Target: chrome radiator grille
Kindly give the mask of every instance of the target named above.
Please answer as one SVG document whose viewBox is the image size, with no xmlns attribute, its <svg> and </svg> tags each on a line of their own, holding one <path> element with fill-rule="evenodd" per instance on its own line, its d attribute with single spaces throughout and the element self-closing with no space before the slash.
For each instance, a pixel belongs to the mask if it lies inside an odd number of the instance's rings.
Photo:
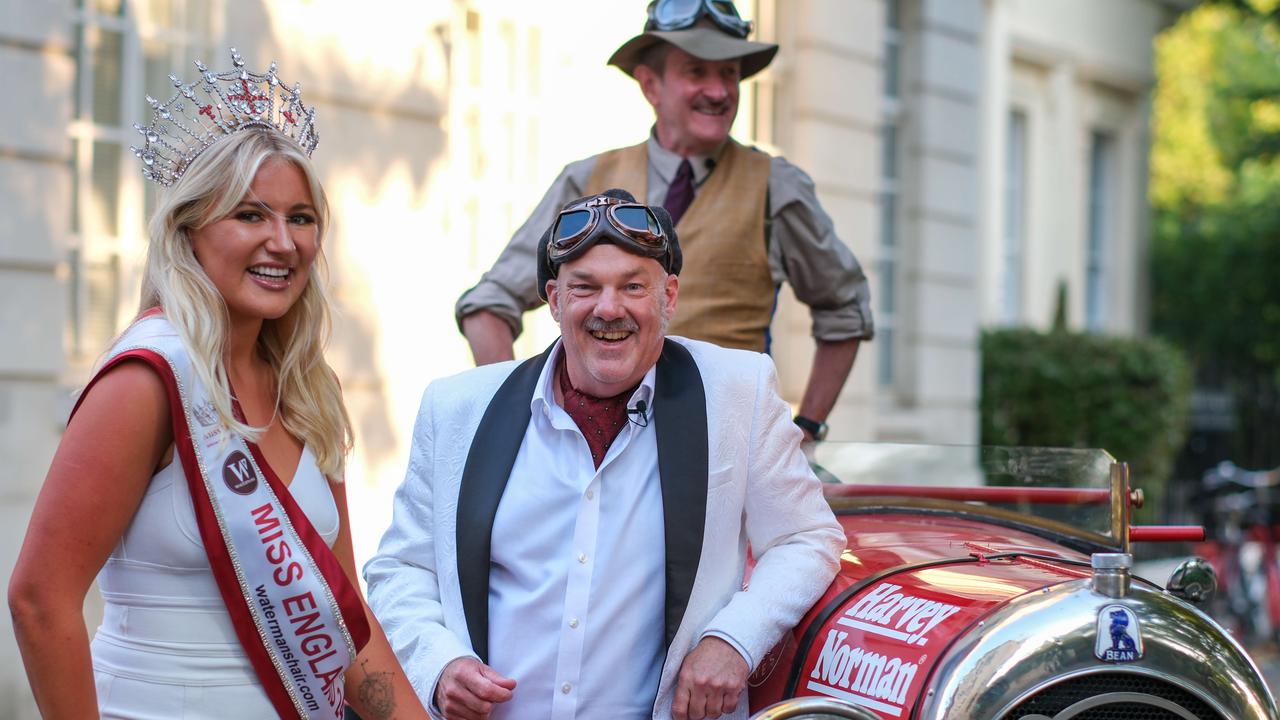
<svg viewBox="0 0 1280 720">
<path fill-rule="evenodd" d="M 1004 716 L 1004 720 L 1224 720 L 1219 714 L 1194 695 L 1172 684 L 1146 676 L 1124 673 L 1106 673 L 1080 677 L 1050 686 L 1026 700 Z"/>
</svg>

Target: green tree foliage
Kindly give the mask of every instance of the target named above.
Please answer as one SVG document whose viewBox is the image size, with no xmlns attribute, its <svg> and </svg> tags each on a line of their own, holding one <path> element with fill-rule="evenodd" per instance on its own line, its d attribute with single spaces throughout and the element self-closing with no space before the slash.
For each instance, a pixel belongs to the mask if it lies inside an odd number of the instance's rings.
<svg viewBox="0 0 1280 720">
<path fill-rule="evenodd" d="M 1280 462 L 1280 97 L 1280 11 L 1275 0 L 1225 0 L 1195 7 L 1159 38 L 1156 45 L 1157 84 L 1153 99 L 1150 197 L 1156 213 L 1152 243 L 1152 329 L 1188 352 L 1201 385 L 1228 390 L 1234 397 L 1239 417 L 1232 451 L 1237 462 L 1259 467 Z"/>
<path fill-rule="evenodd" d="M 1160 339 L 1112 337 L 1057 329 L 1046 333 L 1028 329 L 1003 329 L 984 332 L 982 339 L 982 388 L 981 399 L 982 441 L 984 445 L 1091 447 L 1106 448 L 1113 456 L 1130 464 L 1135 486 L 1143 488 L 1149 500 L 1138 519 L 1150 522 L 1160 517 L 1163 506 L 1163 488 L 1185 435 L 1190 383 L 1188 365 L 1179 351 Z"/>
</svg>

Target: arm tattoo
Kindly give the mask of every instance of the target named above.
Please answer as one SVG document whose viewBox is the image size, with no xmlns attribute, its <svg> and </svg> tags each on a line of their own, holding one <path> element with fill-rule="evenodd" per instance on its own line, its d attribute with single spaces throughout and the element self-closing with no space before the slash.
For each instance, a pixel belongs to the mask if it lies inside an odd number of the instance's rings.
<svg viewBox="0 0 1280 720">
<path fill-rule="evenodd" d="M 367 659 L 360 664 L 366 673 L 364 679 L 360 682 L 357 693 L 366 720 L 386 720 L 392 717 L 395 709 L 395 701 L 392 680 L 394 675 L 390 672 L 370 672 L 367 668 Z"/>
</svg>

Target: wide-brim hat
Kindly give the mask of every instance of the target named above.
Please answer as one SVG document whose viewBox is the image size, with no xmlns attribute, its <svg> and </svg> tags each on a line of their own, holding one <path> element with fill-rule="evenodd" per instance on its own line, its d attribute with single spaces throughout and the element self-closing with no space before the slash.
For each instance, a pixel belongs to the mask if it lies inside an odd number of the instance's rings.
<svg viewBox="0 0 1280 720">
<path fill-rule="evenodd" d="M 647 31 L 628 40 L 613 53 L 608 62 L 634 77 L 634 71 L 646 50 L 661 42 L 667 42 L 697 58 L 714 61 L 741 58 L 740 78 L 745 79 L 759 72 L 768 66 L 778 51 L 778 44 L 751 41 L 734 37 L 719 30 L 712 24 L 704 20 L 692 28 L 670 31 Z"/>
</svg>

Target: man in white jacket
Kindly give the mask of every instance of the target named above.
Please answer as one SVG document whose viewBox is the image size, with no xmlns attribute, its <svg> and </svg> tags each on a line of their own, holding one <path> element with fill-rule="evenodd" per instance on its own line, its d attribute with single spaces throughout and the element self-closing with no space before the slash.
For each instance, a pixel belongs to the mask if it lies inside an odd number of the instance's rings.
<svg viewBox="0 0 1280 720">
<path fill-rule="evenodd" d="M 566 205 L 537 249 L 540 285 L 563 335 L 549 350 L 531 360 L 486 366 L 432 383 L 422 397 L 406 479 L 395 495 L 393 521 L 365 572 L 371 605 L 419 694 L 437 716 L 452 718 L 746 718 L 745 684 L 751 670 L 824 591 L 837 569 L 844 538 L 800 449 L 802 435 L 777 392 L 775 368 L 765 355 L 664 335 L 677 300 L 682 252 L 665 210 L 637 204 L 627 192 L 614 190 Z M 749 544 L 755 555 L 749 588 L 743 588 Z"/>
</svg>

